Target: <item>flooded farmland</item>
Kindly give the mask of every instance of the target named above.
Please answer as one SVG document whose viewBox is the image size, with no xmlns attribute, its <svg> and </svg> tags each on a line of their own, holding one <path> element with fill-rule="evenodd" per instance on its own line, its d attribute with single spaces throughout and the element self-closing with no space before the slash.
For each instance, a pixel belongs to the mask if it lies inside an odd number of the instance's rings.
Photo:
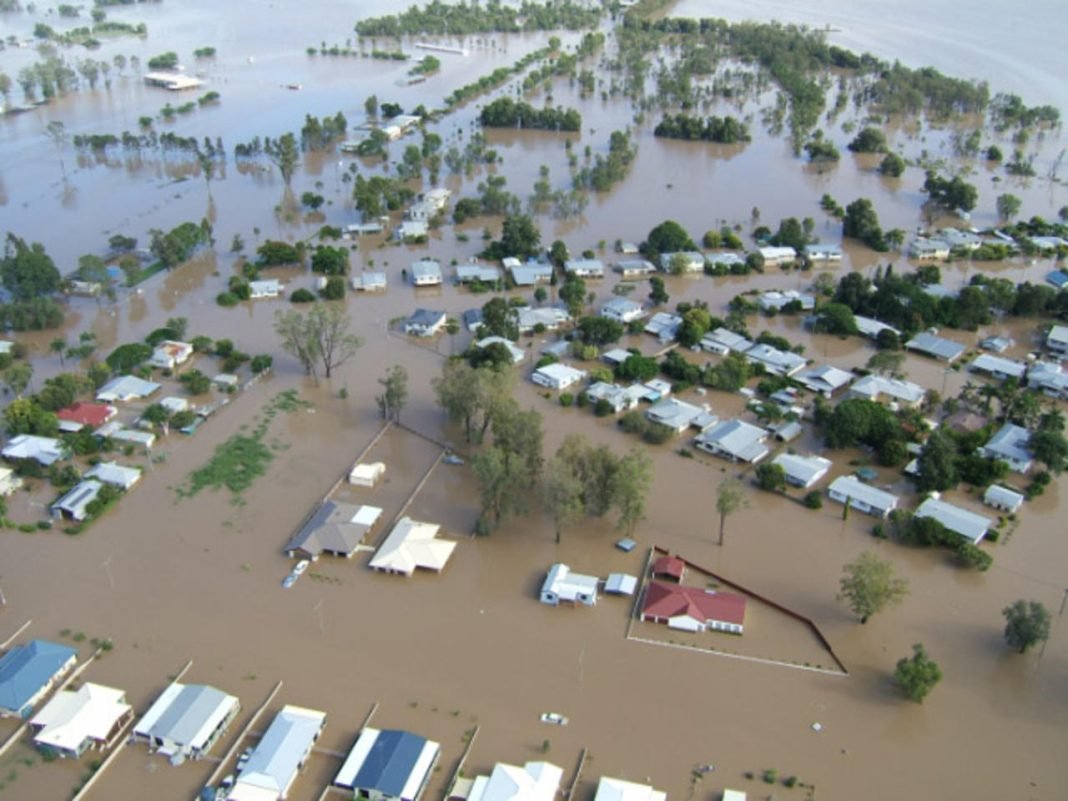
<svg viewBox="0 0 1068 801">
<path fill-rule="evenodd" d="M 1059 613 L 1068 581 L 1062 478 L 1024 507 L 1012 532 L 989 547 L 997 560 L 987 574 L 961 570 L 944 551 L 914 549 L 870 536 L 873 520 L 832 503 L 811 511 L 792 498 L 747 489 L 750 506 L 729 517 L 725 546 L 716 546 L 715 486 L 738 469 L 712 457 L 681 458 L 683 439 L 647 447 L 586 409 L 561 407 L 526 379 L 546 336 L 534 336 L 515 391 L 521 404 L 543 413 L 548 455 L 571 433 L 616 450 L 648 447 L 655 480 L 634 553 L 617 551 L 614 519 L 582 519 L 555 544 L 551 520 L 536 511 L 477 539 L 478 488 L 469 466 L 437 465 L 406 513 L 439 524 L 457 547 L 444 573 L 400 577 L 372 573 L 362 552 L 350 560 L 322 558 L 288 591 L 278 586 L 293 564 L 281 551 L 288 537 L 378 432 L 377 381 L 394 363 L 406 367 L 412 387 L 404 424 L 467 455 L 463 435 L 435 406 L 431 383 L 447 355 L 466 346 L 469 333 L 414 343 L 389 324 L 420 306 L 459 315 L 489 299 L 452 285 L 415 292 L 400 273 L 420 256 L 463 262 L 482 249 L 482 227 L 499 232 L 500 217 L 433 231 L 427 246 L 380 247 L 378 238 L 359 239 L 352 265 L 386 270 L 389 290 L 343 301 L 364 347 L 332 380 L 314 384 L 280 348 L 271 323 L 285 300 L 252 301 L 227 310 L 214 301 L 239 262 L 229 243 L 240 234 L 249 252 L 268 237 L 292 240 L 357 221 L 347 171 L 378 175 L 379 167 L 332 152 L 306 154 L 292 188 L 326 196 L 319 217 L 278 214 L 286 187 L 269 162 L 227 163 L 210 183 L 180 154 L 87 154 L 53 144 L 44 126 L 59 119 L 70 135 L 128 131 L 171 99 L 128 68 L 103 85 L 0 120 L 0 209 L 4 230 L 44 244 L 64 273 L 118 232 L 148 242 L 148 230 L 210 217 L 216 247 L 112 300 L 70 299 L 64 335 L 93 331 L 101 356 L 181 315 L 193 334 L 231 338 L 244 352 L 275 355 L 273 374 L 233 398 L 191 438 L 168 437 L 137 488 L 84 533 L 0 531 L 0 641 L 32 619 L 25 636 L 76 641 L 85 659 L 94 637 L 114 641 L 83 678 L 123 689 L 139 714 L 190 659 L 186 680 L 213 684 L 241 698 L 243 711 L 213 755 L 223 755 L 279 680 L 284 685 L 244 742 L 253 743 L 280 706 L 294 703 L 328 712 L 323 739 L 290 796 L 297 801 L 318 799 L 374 704 L 373 726 L 406 728 L 442 742 L 442 760 L 424 798 L 438 801 L 473 735 L 464 775 L 488 772 L 496 761 L 550 760 L 571 780 L 583 748 L 589 752 L 574 798 L 589 801 L 600 774 L 650 783 L 678 801 L 718 801 L 725 786 L 779 799 L 806 798 L 805 792 L 745 778 L 771 768 L 813 786 L 816 799 L 921 797 L 1059 799 L 1068 785 L 1068 647 Z M 109 11 L 110 18 L 147 23 L 149 37 L 108 40 L 99 57 L 178 51 L 223 99 L 159 127 L 234 144 L 299 128 L 306 113 L 362 120 L 365 97 L 433 108 L 453 89 L 544 45 L 540 35 L 468 37 L 466 57 L 444 55 L 442 72 L 421 84 L 400 86 L 408 67 L 365 58 L 308 56 L 304 48 L 348 40 L 357 17 L 402 10 L 405 2 L 284 4 L 167 0 Z M 574 253 L 589 248 L 608 262 L 615 239 L 640 240 L 662 219 L 676 219 L 695 236 L 721 225 L 776 225 L 781 216 L 813 217 L 824 241 L 839 242 L 842 226 L 819 210 L 819 195 L 873 198 L 884 225 L 911 231 L 923 223 L 922 169 L 911 167 L 900 180 L 881 179 L 867 159 L 846 153 L 838 165 L 816 171 L 760 123 L 759 107 L 771 94 L 719 104 L 705 113 L 746 115 L 754 140 L 743 147 L 657 140 L 625 101 L 582 96 L 578 86 L 552 82 L 552 103 L 580 108 L 586 120 L 571 149 L 604 152 L 610 131 L 630 125 L 639 153 L 626 178 L 570 219 L 537 218 L 544 243 L 562 238 Z M 536 602 L 544 572 L 556 561 L 595 575 L 639 572 L 655 544 L 815 620 L 849 672 L 832 675 L 627 639 L 632 600 L 605 596 L 592 608 L 550 608 Z M 994 4 L 907 5 L 896 22 L 872 3 L 819 3 L 802 13 L 775 2 L 709 4 L 683 1 L 672 15 L 764 15 L 835 28 L 832 41 L 969 77 L 1068 109 L 1061 42 L 1068 22 L 1055 3 L 1038 3 L 1026 31 Z M 309 405 L 278 413 L 267 428 L 275 459 L 237 502 L 224 490 L 180 498 L 177 491 L 226 439 L 246 430 L 280 392 L 292 389 Z M 501 162 L 441 182 L 462 197 L 495 173 L 524 198 L 547 164 L 554 189 L 571 186 L 562 134 L 488 131 Z M 99 777 L 90 799 L 192 799 L 217 765 L 209 760 L 176 766 L 129 745 Z M 719 315 L 739 291 L 808 288 L 816 276 L 906 261 L 847 241 L 841 267 L 737 277 L 667 277 L 671 302 L 704 300 Z M 996 195 L 1010 190 L 1023 200 L 1023 216 L 1053 216 L 1068 200 L 1064 184 L 1045 178 L 1065 144 L 1059 127 L 1032 143 L 1039 178 L 1015 178 L 965 158 L 980 194 L 972 225 L 992 225 Z M 391 521 L 441 452 L 429 440 L 395 427 L 367 455 L 387 465 L 385 481 L 371 490 L 342 485 L 340 499 L 379 506 Z M 869 549 L 892 562 L 911 588 L 905 602 L 862 626 L 835 598 L 842 565 Z M 0 757 L 1 801 L 68 798 L 89 763 L 44 762 L 22 742 Z M 861 367 L 875 351 L 863 340 L 811 334 L 795 316 L 750 317 L 750 325 L 804 345 L 806 356 L 845 368 Z M 1038 599 L 1054 612 L 1053 635 L 1039 654 L 1015 655 L 1003 644 L 1001 609 L 1018 598 Z M 946 676 L 922 706 L 904 700 L 892 680 L 893 663 L 922 641 Z M 751 621 L 754 655 L 817 663 L 811 640 L 758 613 Z M 943 284 L 957 289 L 978 272 L 1040 283 L 1054 262 L 1022 258 L 992 265 L 960 261 L 942 267 Z M 897 120 L 887 127 L 893 148 L 950 158 L 950 130 Z M 903 368 L 914 382 L 951 396 L 969 375 L 910 353 Z M 1019 359 L 1034 349 L 1036 321 L 1012 318 L 975 332 L 942 332 L 972 349 L 988 333 L 1010 333 Z M 470 139 L 479 109 L 492 95 L 466 105 L 431 126 L 449 145 Z M 49 352 L 50 331 L 13 335 L 32 349 L 36 383 L 71 366 Z M 834 458 L 833 478 L 868 455 L 828 449 L 808 434 L 797 448 Z M 44 482 L 10 502 L 12 517 L 34 520 L 50 489 Z M 685 393 L 725 418 L 743 410 L 740 395 Z M 0 13 L 3 32 L 24 40 L 44 14 Z M 0 69 L 13 76 L 36 56 L 31 47 L 0 51 Z M 272 271 L 288 291 L 315 283 L 302 269 Z M 965 29 L 941 50 L 915 28 Z M 596 305 L 612 296 L 617 277 L 588 283 Z M 844 149 L 849 112 L 823 128 Z M 880 468 L 878 483 L 908 493 L 899 472 Z M 622 341 L 650 355 L 660 347 L 647 335 Z M 192 49 L 216 46 L 217 58 L 194 65 Z M 539 722 L 547 710 L 568 715 L 566 728 Z M 708 634 L 722 651 L 741 647 L 730 635 Z M 960 491 L 949 498 L 979 512 L 978 500 Z M 1012 42 L 987 46 L 998 31 L 1015 31 Z"/>
</svg>

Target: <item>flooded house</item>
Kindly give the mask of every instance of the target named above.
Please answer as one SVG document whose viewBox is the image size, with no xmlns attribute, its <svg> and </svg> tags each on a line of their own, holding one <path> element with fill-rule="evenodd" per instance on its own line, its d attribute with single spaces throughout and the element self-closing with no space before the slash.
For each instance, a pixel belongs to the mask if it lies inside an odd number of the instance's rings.
<svg viewBox="0 0 1068 801">
<path fill-rule="evenodd" d="M 536 369 L 531 376 L 531 380 L 540 386 L 559 391 L 566 389 L 585 379 L 587 375 L 586 371 L 580 370 L 561 363 L 552 363 Z"/>
<path fill-rule="evenodd" d="M 87 682 L 76 690 L 64 690 L 51 699 L 30 722 L 34 742 L 37 747 L 65 758 L 77 759 L 89 750 L 107 750 L 118 742 L 124 729 L 133 717 L 133 709 L 126 701 L 123 690 Z"/>
<path fill-rule="evenodd" d="M 676 435 L 680 434 L 700 420 L 705 419 L 709 414 L 709 410 L 673 397 L 658 400 L 646 412 L 647 419 L 654 423 L 668 428 Z M 709 424 L 716 422 L 713 415 Z"/>
<path fill-rule="evenodd" d="M 69 454 L 61 441 L 54 438 L 25 434 L 11 438 L 0 453 L 6 459 L 12 460 L 31 459 L 46 467 L 51 465 L 57 461 L 68 458 Z"/>
<path fill-rule="evenodd" d="M 695 440 L 695 445 L 702 450 L 713 455 L 735 462 L 758 463 L 771 451 L 765 442 L 769 434 L 767 430 L 738 419 L 733 419 L 721 422 L 701 433 Z"/>
<path fill-rule="evenodd" d="M 114 418 L 117 413 L 117 409 L 109 404 L 81 402 L 76 402 L 70 406 L 60 409 L 56 413 L 60 430 L 67 432 L 77 432 L 85 428 L 95 429 Z"/>
<path fill-rule="evenodd" d="M 616 262 L 613 268 L 622 278 L 627 279 L 644 278 L 657 271 L 655 267 L 651 262 L 644 259 L 631 259 Z"/>
<path fill-rule="evenodd" d="M 841 261 L 843 256 L 842 249 L 840 245 L 826 243 L 811 243 L 804 246 L 803 251 L 805 257 L 812 262 L 832 262 L 836 263 Z"/>
<path fill-rule="evenodd" d="M 721 355 L 727 355 L 732 352 L 739 352 L 744 353 L 753 347 L 754 343 L 745 337 L 728 329 L 720 327 L 705 335 L 700 342 L 700 349 Z"/>
<path fill-rule="evenodd" d="M 404 321 L 404 332 L 410 336 L 429 337 L 441 333 L 445 328 L 447 317 L 444 311 L 419 308 Z"/>
<path fill-rule="evenodd" d="M 283 292 L 283 288 L 281 282 L 276 279 L 262 279 L 249 282 L 249 298 L 253 300 L 260 299 L 271 299 L 279 297 Z"/>
<path fill-rule="evenodd" d="M 147 398 L 162 388 L 160 384 L 129 375 L 125 375 L 111 380 L 97 391 L 96 400 L 106 403 L 125 402 Z"/>
<path fill-rule="evenodd" d="M 140 481 L 142 473 L 140 469 L 121 465 L 115 462 L 100 462 L 90 468 L 83 476 L 87 479 L 94 479 L 104 484 L 108 484 L 124 491 L 128 491 Z"/>
<path fill-rule="evenodd" d="M 532 333 L 537 329 L 548 331 L 553 331 L 557 330 L 571 321 L 571 316 L 566 309 L 560 306 L 552 306 L 536 307 L 524 306 L 517 309 L 517 324 L 520 334 L 527 334 Z"/>
<path fill-rule="evenodd" d="M 1027 364 L 988 353 L 979 354 L 969 365 L 968 369 L 972 372 L 987 375 L 997 380 L 1002 381 L 1009 379 L 1022 380 L 1027 370 Z"/>
<path fill-rule="evenodd" d="M 565 261 L 563 268 L 565 273 L 569 276 L 594 279 L 603 278 L 605 274 L 604 263 L 597 259 L 573 259 Z"/>
<path fill-rule="evenodd" d="M 323 554 L 343 558 L 351 558 L 380 519 L 383 511 L 377 507 L 365 505 L 356 505 L 327 500 L 291 538 L 283 550 L 291 558 L 305 558 L 316 560 Z"/>
<path fill-rule="evenodd" d="M 1064 373 L 1060 364 L 1046 361 L 1039 361 L 1032 364 L 1027 374 L 1027 386 L 1053 398 L 1068 399 L 1068 374 Z"/>
<path fill-rule="evenodd" d="M 614 297 L 603 304 L 600 311 L 600 316 L 617 321 L 624 325 L 640 319 L 646 315 L 646 311 L 641 303 L 624 297 Z"/>
<path fill-rule="evenodd" d="M 325 726 L 326 712 L 288 705 L 280 710 L 256 746 L 226 797 L 226 801 L 281 801 L 287 798 L 293 784 Z"/>
<path fill-rule="evenodd" d="M 804 368 L 808 361 L 803 357 L 790 351 L 784 351 L 764 343 L 757 343 L 744 352 L 745 358 L 752 364 L 761 364 L 767 373 L 778 376 L 790 377 Z"/>
<path fill-rule="evenodd" d="M 1001 485 L 993 484 L 988 487 L 983 496 L 983 502 L 987 505 L 1010 514 L 1016 513 L 1020 508 L 1026 499 L 1026 495 Z"/>
<path fill-rule="evenodd" d="M 615 778 L 601 777 L 598 784 L 594 801 L 666 801 L 667 793 L 655 789 L 650 786 Z"/>
<path fill-rule="evenodd" d="M 758 252 L 763 258 L 765 266 L 778 266 L 792 264 L 797 260 L 798 256 L 797 252 L 794 248 L 786 246 L 767 246 L 758 248 Z"/>
<path fill-rule="evenodd" d="M 871 374 L 858 380 L 850 387 L 846 398 L 861 398 L 873 401 L 894 404 L 908 408 L 918 407 L 922 402 L 926 394 L 926 389 L 916 384 L 905 380 L 886 377 L 881 375 Z"/>
<path fill-rule="evenodd" d="M 412 282 L 416 287 L 439 286 L 442 284 L 443 280 L 441 268 L 439 262 L 429 259 L 424 259 L 412 263 L 410 271 Z"/>
<path fill-rule="evenodd" d="M 744 633 L 744 623 L 746 600 L 743 596 L 709 590 L 654 581 L 647 586 L 640 613 L 641 621 L 666 625 L 670 628 L 689 632 L 712 631 L 740 634 Z"/>
<path fill-rule="evenodd" d="M 800 371 L 794 375 L 794 379 L 807 389 L 829 399 L 836 393 L 848 386 L 856 376 L 852 373 L 830 365 L 821 365 Z"/>
<path fill-rule="evenodd" d="M 351 285 L 354 291 L 361 292 L 377 292 L 386 290 L 387 286 L 387 278 L 385 273 L 380 271 L 365 271 L 354 276 L 351 280 Z"/>
<path fill-rule="evenodd" d="M 0 658 L 0 717 L 28 718 L 37 704 L 74 669 L 77 663 L 77 652 L 74 648 L 44 640 L 37 639 L 11 649 Z"/>
<path fill-rule="evenodd" d="M 479 340 L 474 344 L 478 348 L 483 349 L 495 344 L 501 345 L 509 354 L 512 363 L 515 364 L 522 362 L 526 353 L 513 342 L 503 337 L 497 336 L 490 336 Z"/>
<path fill-rule="evenodd" d="M 510 272 L 514 283 L 519 287 L 525 287 L 551 283 L 554 271 L 552 264 L 531 261 L 523 264 L 518 259 L 507 258 L 502 261 L 502 265 Z"/>
<path fill-rule="evenodd" d="M 598 598 L 598 577 L 574 573 L 567 564 L 558 563 L 551 566 L 541 588 L 539 598 L 541 603 L 557 607 L 561 602 L 576 605 L 595 606 Z"/>
<path fill-rule="evenodd" d="M 153 367 L 163 369 L 172 370 L 188 361 L 194 351 L 192 344 L 168 340 L 158 344 L 148 362 Z"/>
<path fill-rule="evenodd" d="M 593 403 L 607 403 L 613 412 L 617 414 L 635 408 L 646 394 L 646 389 L 641 385 L 636 384 L 628 387 L 602 382 L 596 382 L 587 388 L 586 395 L 589 401 Z"/>
<path fill-rule="evenodd" d="M 189 685 L 173 682 L 164 691 L 135 725 L 132 734 L 133 741 L 148 744 L 152 750 L 177 762 L 185 758 L 198 759 L 206 756 L 226 731 L 240 710 L 238 698 L 208 685 Z"/>
<path fill-rule="evenodd" d="M 767 313 L 780 311 L 785 307 L 795 308 L 801 311 L 812 311 L 815 307 L 815 298 L 812 294 L 798 292 L 794 290 L 786 290 L 784 291 L 769 291 L 761 293 L 758 297 L 757 303 L 761 310 Z"/>
<path fill-rule="evenodd" d="M 371 801 L 419 801 L 433 773 L 441 752 L 439 743 L 403 730 L 381 730 L 366 726 L 360 733 L 333 782 L 333 786 L 349 791 L 354 799 L 367 799 Z"/>
<path fill-rule="evenodd" d="M 828 488 L 828 496 L 837 503 L 847 504 L 852 508 L 877 517 L 886 518 L 897 506 L 900 500 L 897 496 L 864 483 L 852 475 L 837 477 Z"/>
<path fill-rule="evenodd" d="M 86 519 L 89 515 L 89 505 L 96 500 L 104 485 L 95 479 L 83 479 L 53 503 L 50 507 L 51 514 L 57 518 L 64 518 L 80 522 Z"/>
<path fill-rule="evenodd" d="M 551 763 L 540 761 L 526 763 L 522 768 L 504 763 L 497 763 L 489 776 L 480 775 L 474 778 L 466 792 L 466 801 L 552 801 L 556 798 L 563 775 L 562 769 Z"/>
<path fill-rule="evenodd" d="M 1034 457 L 1029 446 L 1031 432 L 1027 429 L 1012 423 L 1006 423 L 993 435 L 989 441 L 978 449 L 979 454 L 986 458 L 999 460 L 1007 463 L 1014 472 L 1027 473 L 1033 465 Z"/>
<path fill-rule="evenodd" d="M 942 500 L 936 493 L 929 497 L 916 509 L 914 516 L 918 518 L 925 518 L 934 519 L 947 529 L 959 535 L 975 545 L 985 537 L 987 532 L 994 524 L 993 520 Z"/>
<path fill-rule="evenodd" d="M 922 354 L 932 358 L 952 364 L 958 358 L 966 352 L 966 347 L 954 341 L 936 335 L 930 332 L 921 332 L 905 343 L 905 348 Z"/>
<path fill-rule="evenodd" d="M 475 283 L 489 284 L 494 285 L 502 279 L 500 269 L 492 265 L 474 264 L 463 264 L 456 267 L 455 283 L 459 285 L 465 285 Z"/>
<path fill-rule="evenodd" d="M 882 331 L 889 331 L 900 337 L 900 331 L 893 327 L 872 318 L 859 315 L 854 316 L 858 332 L 863 336 L 869 339 L 876 340 Z"/>
<path fill-rule="evenodd" d="M 368 565 L 372 570 L 409 577 L 418 569 L 441 573 L 456 547 L 456 543 L 438 538 L 440 526 L 403 517 L 394 526 L 373 556 Z"/>
<path fill-rule="evenodd" d="M 699 273 L 703 271 L 706 262 L 704 254 L 696 251 L 670 252 L 661 254 L 659 260 L 660 270 L 667 273 Z"/>
<path fill-rule="evenodd" d="M 645 325 L 644 332 L 656 337 L 662 342 L 668 342 L 674 340 L 677 333 L 683 322 L 682 318 L 678 315 L 667 312 L 655 312 Z"/>
<path fill-rule="evenodd" d="M 1055 325 L 1051 327 L 1046 336 L 1045 342 L 1046 348 L 1062 357 L 1068 356 L 1068 326 Z"/>
<path fill-rule="evenodd" d="M 775 457 L 772 463 L 783 468 L 785 479 L 789 484 L 807 490 L 825 476 L 832 466 L 831 460 L 815 455 L 804 456 L 799 454 L 783 453 Z"/>
</svg>

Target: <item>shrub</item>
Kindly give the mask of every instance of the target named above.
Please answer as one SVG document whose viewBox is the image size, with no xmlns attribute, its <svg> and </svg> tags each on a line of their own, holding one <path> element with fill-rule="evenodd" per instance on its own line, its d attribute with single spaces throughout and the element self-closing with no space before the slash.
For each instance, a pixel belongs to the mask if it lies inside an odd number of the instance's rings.
<svg viewBox="0 0 1068 801">
<path fill-rule="evenodd" d="M 576 407 L 580 408 L 584 408 L 588 405 L 589 401 L 588 397 L 585 392 L 581 392 L 577 395 L 575 403 Z"/>
<path fill-rule="evenodd" d="M 217 304 L 227 308 L 235 306 L 239 303 L 239 299 L 233 292 L 224 292 L 218 294 L 216 298 Z"/>
<path fill-rule="evenodd" d="M 559 402 L 562 407 L 570 407 L 573 405 L 575 398 L 571 393 L 561 393 L 559 397 Z"/>
<path fill-rule="evenodd" d="M 266 354 L 261 354 L 251 358 L 250 367 L 253 374 L 259 374 L 271 368 L 273 364 L 273 357 Z"/>
<path fill-rule="evenodd" d="M 956 549 L 957 556 L 963 565 L 974 568 L 980 572 L 986 572 L 991 567 L 993 560 L 992 556 L 988 553 L 970 542 L 964 541 Z"/>
<path fill-rule="evenodd" d="M 594 414 L 598 417 L 605 417 L 613 414 L 615 410 L 611 403 L 604 399 L 599 399 L 594 406 Z"/>
<path fill-rule="evenodd" d="M 618 421 L 619 427 L 625 432 L 629 434 L 642 434 L 645 430 L 648 424 L 646 419 L 641 412 L 636 410 L 625 413 Z"/>
<path fill-rule="evenodd" d="M 662 444 L 667 442 L 674 436 L 675 432 L 667 426 L 657 423 L 650 423 L 646 428 L 642 434 L 643 440 L 651 444 Z"/>
<path fill-rule="evenodd" d="M 808 493 L 804 496 L 803 503 L 806 508 L 818 510 L 822 508 L 823 504 L 822 493 L 816 489 Z"/>
<path fill-rule="evenodd" d="M 765 783 L 770 784 L 776 784 L 778 777 L 777 770 L 773 769 L 766 769 L 762 775 L 762 779 Z"/>
<path fill-rule="evenodd" d="M 314 302 L 316 298 L 315 294 L 306 288 L 300 288 L 291 293 L 289 300 L 293 303 L 305 303 Z"/>
</svg>

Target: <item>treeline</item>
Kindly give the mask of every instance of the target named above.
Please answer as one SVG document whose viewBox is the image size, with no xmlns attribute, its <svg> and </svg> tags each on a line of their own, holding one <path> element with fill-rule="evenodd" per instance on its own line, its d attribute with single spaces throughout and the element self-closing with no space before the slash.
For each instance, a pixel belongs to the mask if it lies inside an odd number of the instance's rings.
<svg viewBox="0 0 1068 801">
<path fill-rule="evenodd" d="M 64 313 L 52 297 L 60 288 L 62 281 L 60 274 L 53 261 L 40 243 L 29 243 L 9 232 L 6 239 L 3 256 L 0 260 L 0 279 L 12 299 L 10 303 L 0 305 L 0 327 L 20 331 L 59 327 L 63 323 Z"/>
<path fill-rule="evenodd" d="M 724 144 L 731 144 L 750 141 L 750 135 L 747 127 L 744 123 L 732 116 L 719 117 L 713 116 L 703 119 L 682 114 L 668 115 L 654 128 L 654 136 L 691 141 L 703 141 Z"/>
<path fill-rule="evenodd" d="M 554 77 L 567 76 L 573 76 L 577 70 L 578 63 L 592 55 L 604 45 L 604 35 L 599 32 L 585 34 L 574 54 L 566 53 L 561 53 L 554 59 L 540 68 L 532 70 L 525 78 L 522 85 L 524 91 L 529 91 L 540 84 L 549 80 Z"/>
<path fill-rule="evenodd" d="M 625 177 L 636 153 L 636 147 L 632 145 L 629 133 L 625 131 L 613 131 L 610 137 L 609 151 L 607 157 L 597 155 L 592 166 L 581 169 L 575 176 L 573 184 L 575 189 L 590 189 L 600 192 L 607 191 L 616 183 Z"/>
<path fill-rule="evenodd" d="M 151 231 L 150 251 L 168 270 L 189 259 L 198 247 L 211 241 L 211 225 L 204 219 L 200 224 L 185 222 L 166 233 L 157 229 Z"/>
<path fill-rule="evenodd" d="M 525 31 L 578 30 L 596 27 L 603 14 L 603 9 L 583 6 L 569 0 L 542 4 L 524 1 L 517 7 L 504 5 L 498 0 L 492 0 L 484 4 L 447 4 L 434 0 L 424 7 L 414 6 L 399 14 L 372 18 L 357 22 L 355 29 L 360 36 L 373 37 L 394 37 L 419 34 L 436 35 L 461 35 L 477 33 L 516 33 Z"/>
<path fill-rule="evenodd" d="M 460 87 L 453 91 L 445 100 L 446 107 L 450 108 L 502 85 L 513 76 L 520 73 L 532 64 L 548 57 L 553 50 L 549 47 L 545 47 L 528 54 L 509 67 L 500 67 L 473 82 Z"/>
<path fill-rule="evenodd" d="M 347 119 L 340 110 L 333 117 L 325 116 L 320 120 L 311 115 L 306 115 L 305 122 L 301 129 L 300 136 L 301 146 L 304 151 L 315 151 L 324 149 L 334 142 L 345 137 L 347 132 Z"/>
<path fill-rule="evenodd" d="M 856 314 L 874 318 L 898 329 L 907 337 L 933 326 L 942 326 L 973 331 L 992 322 L 996 314 L 1028 317 L 1047 316 L 1068 319 L 1068 291 L 1058 291 L 1049 286 L 1026 283 L 1014 284 L 1006 279 L 975 275 L 956 297 L 936 297 L 926 292 L 926 286 L 940 282 L 938 267 L 928 266 L 901 276 L 888 266 L 885 271 L 878 269 L 873 280 L 858 273 L 849 273 L 839 281 L 833 300 L 848 307 Z"/>
<path fill-rule="evenodd" d="M 480 124 L 486 127 L 511 127 L 568 132 L 579 132 L 582 126 L 582 118 L 578 111 L 561 107 L 538 109 L 522 101 L 516 101 L 509 97 L 500 97 L 484 107 L 480 115 Z"/>
<path fill-rule="evenodd" d="M 153 131 L 138 135 L 125 130 L 119 137 L 113 134 L 75 134 L 70 141 L 76 148 L 99 151 L 118 146 L 128 150 L 160 149 L 166 151 L 202 152 L 213 158 L 225 158 L 225 151 L 221 137 L 217 137 L 214 143 L 206 136 L 201 144 L 195 137 L 184 137 L 171 132 L 157 133 Z"/>
</svg>

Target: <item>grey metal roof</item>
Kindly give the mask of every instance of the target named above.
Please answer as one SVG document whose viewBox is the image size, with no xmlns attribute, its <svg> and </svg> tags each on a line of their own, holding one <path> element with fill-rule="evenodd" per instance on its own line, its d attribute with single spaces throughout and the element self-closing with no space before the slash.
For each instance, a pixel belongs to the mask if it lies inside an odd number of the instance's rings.
<svg viewBox="0 0 1068 801">
<path fill-rule="evenodd" d="M 1021 493 L 999 485 L 991 485 L 987 489 L 983 497 L 985 503 L 992 505 L 1014 509 L 1023 503 L 1025 496 Z"/>
<path fill-rule="evenodd" d="M 699 435 L 696 441 L 699 446 L 721 452 L 733 458 L 749 462 L 756 461 L 768 453 L 769 449 L 763 442 L 768 432 L 764 429 L 750 424 L 738 419 L 733 419 L 722 422 Z"/>
<path fill-rule="evenodd" d="M 259 742 L 239 776 L 238 784 L 244 783 L 277 792 L 280 798 L 297 772 L 301 763 L 313 744 L 325 721 L 325 713 L 286 705 L 276 716 Z"/>
<path fill-rule="evenodd" d="M 906 343 L 906 348 L 920 352 L 933 357 L 951 362 L 960 356 L 966 351 L 966 347 L 954 341 L 937 336 L 929 332 L 921 332 Z"/>
<path fill-rule="evenodd" d="M 413 326 L 430 327 L 440 322 L 445 316 L 445 312 L 425 309 L 418 309 L 407 319 L 406 324 Z"/>
<path fill-rule="evenodd" d="M 355 779 L 354 787 L 363 790 L 373 790 L 395 798 L 400 796 L 427 742 L 425 738 L 401 730 L 381 730 L 378 734 L 367 755 Z"/>
<path fill-rule="evenodd" d="M 324 552 L 352 554 L 372 526 L 351 522 L 362 506 L 326 501 L 305 525 L 290 539 L 284 550 L 288 551 L 300 549 L 314 556 Z"/>
<path fill-rule="evenodd" d="M 219 715 L 220 707 L 230 707 L 232 697 L 218 689 L 205 685 L 185 685 L 149 731 L 151 736 L 165 738 L 180 744 L 190 746 L 200 746 L 199 741 L 206 721 Z"/>
<path fill-rule="evenodd" d="M 978 543 L 985 535 L 988 529 L 993 526 L 993 520 L 941 500 L 935 497 L 931 497 L 924 501 L 915 512 L 915 517 L 933 519 L 939 522 L 947 529 L 964 537 L 974 543 Z"/>
</svg>

